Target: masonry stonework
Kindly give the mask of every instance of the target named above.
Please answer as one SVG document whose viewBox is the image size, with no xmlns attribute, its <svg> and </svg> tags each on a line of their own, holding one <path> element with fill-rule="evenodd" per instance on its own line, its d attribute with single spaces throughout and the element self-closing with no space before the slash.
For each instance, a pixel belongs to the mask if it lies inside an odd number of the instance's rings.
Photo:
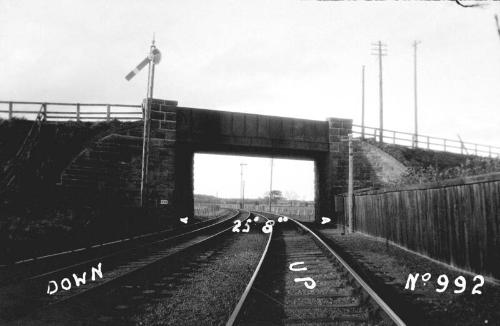
<svg viewBox="0 0 500 326">
<path fill-rule="evenodd" d="M 175 192 L 176 158 L 177 154 L 176 147 L 176 110 L 177 102 L 172 101 L 158 100 L 154 99 L 151 104 L 150 142 L 148 176 L 148 191 L 147 195 L 148 201 L 148 206 L 157 210 L 163 211 L 167 214 L 178 214 L 175 210 Z M 143 107 L 147 107 L 148 103 L 145 99 Z M 166 206 L 161 202 L 166 200 L 169 202 Z"/>
<path fill-rule="evenodd" d="M 316 162 L 316 185 L 317 193 L 316 208 L 317 221 L 322 216 L 334 216 L 335 209 L 334 205 L 333 197 L 337 194 L 343 193 L 347 191 L 348 166 L 348 135 L 352 130 L 352 120 L 348 119 L 328 118 L 328 134 L 329 150 L 323 159 Z"/>
<path fill-rule="evenodd" d="M 351 131 L 352 120 L 330 118 L 326 121 L 318 121 L 213 110 L 178 107 L 177 102 L 153 99 L 151 103 L 151 124 L 148 175 L 147 208 L 153 218 L 158 217 L 157 225 L 161 225 L 163 218 L 176 218 L 193 215 L 193 172 L 194 154 L 199 152 L 219 154 L 260 156 L 312 160 L 315 165 L 315 212 L 317 221 L 323 216 L 334 217 L 334 195 L 346 192 L 347 188 L 348 147 L 347 136 Z M 140 205 L 141 166 L 143 129 L 141 120 L 131 125 L 114 131 L 98 140 L 79 154 L 64 171 L 61 176 L 61 192 L 83 204 L 111 207 L 136 208 Z M 145 100 L 144 107 L 148 104 Z"/>
</svg>

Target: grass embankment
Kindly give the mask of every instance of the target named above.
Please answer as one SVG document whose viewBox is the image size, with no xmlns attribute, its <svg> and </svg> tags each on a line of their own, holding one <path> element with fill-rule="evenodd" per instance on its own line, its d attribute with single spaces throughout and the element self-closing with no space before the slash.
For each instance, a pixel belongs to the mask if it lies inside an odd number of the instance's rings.
<svg viewBox="0 0 500 326">
<path fill-rule="evenodd" d="M 120 236 L 120 227 L 115 231 L 108 222 L 113 222 L 107 212 L 90 207 L 69 207 L 59 200 L 56 184 L 63 170 L 77 154 L 94 141 L 114 130 L 125 128 L 133 124 L 116 121 L 95 123 L 85 122 L 71 122 L 43 123 L 30 151 L 27 160 L 19 161 L 14 160 L 15 155 L 25 139 L 34 121 L 18 119 L 0 120 L 0 179 L 8 167 L 16 165 L 16 177 L 13 187 L 7 192 L 2 192 L 0 200 L 0 264 L 28 255 L 66 249 L 70 246 L 77 245 L 102 235 L 100 230 L 105 229 L 110 237 Z M 125 216 L 121 224 L 130 225 L 131 216 Z"/>
<path fill-rule="evenodd" d="M 88 122 L 48 122 L 42 124 L 39 133 L 34 138 L 34 145 L 29 154 L 29 159 L 21 162 L 15 162 L 18 167 L 17 171 L 15 189 L 19 195 L 32 194 L 44 198 L 40 190 L 45 190 L 56 182 L 62 171 L 78 153 L 95 140 L 107 134 L 113 130 L 119 129 L 131 124 L 115 121 L 94 123 Z M 14 156 L 23 143 L 34 121 L 18 119 L 0 120 L 0 174 L 8 165 L 13 163 Z"/>
<path fill-rule="evenodd" d="M 456 178 L 491 173 L 500 171 L 500 160 L 497 158 L 492 158 L 469 155 L 464 155 L 446 152 L 429 150 L 418 148 L 410 148 L 402 146 L 389 144 L 381 144 L 377 142 L 370 142 L 370 144 L 375 145 L 408 167 L 407 171 L 403 176 L 398 185 L 422 183 L 439 181 Z"/>
<path fill-rule="evenodd" d="M 258 229 L 249 233 L 234 233 L 230 245 L 223 249 L 210 264 L 202 266 L 191 273 L 183 286 L 176 288 L 171 297 L 163 299 L 158 302 L 149 304 L 144 308 L 144 312 L 134 317 L 136 324 L 143 325 L 222 325 L 226 322 L 244 290 L 260 258 L 268 237 Z"/>
</svg>

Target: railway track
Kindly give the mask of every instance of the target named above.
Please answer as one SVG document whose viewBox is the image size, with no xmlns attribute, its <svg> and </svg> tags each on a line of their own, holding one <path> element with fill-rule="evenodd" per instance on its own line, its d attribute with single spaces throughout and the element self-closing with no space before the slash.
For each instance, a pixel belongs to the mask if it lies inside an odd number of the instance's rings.
<svg viewBox="0 0 500 326">
<path fill-rule="evenodd" d="M 190 286 L 197 280 L 203 282 L 208 278 L 219 277 L 229 277 L 225 274 L 214 274 L 211 266 L 224 259 L 225 255 L 231 254 L 231 248 L 235 240 L 235 234 L 229 229 L 218 234 L 199 246 L 193 246 L 184 251 L 179 253 L 160 266 L 155 270 L 147 271 L 133 277 L 129 277 L 105 293 L 106 298 L 105 307 L 99 307 L 97 314 L 101 315 L 100 320 L 106 320 L 105 324 L 134 325 L 140 324 L 147 325 L 147 321 L 137 322 L 137 316 L 143 316 L 147 306 L 154 306 L 154 302 L 162 302 L 169 306 L 175 307 L 160 324 L 169 325 L 184 325 L 182 321 L 178 319 L 181 314 L 193 314 L 197 310 L 188 308 L 189 304 L 185 300 L 189 301 Z M 200 293 L 194 303 L 203 305 L 205 300 L 211 300 Z M 228 290 L 232 288 L 223 286 L 218 289 Z M 200 324 L 211 324 L 206 320 Z M 203 275 L 203 280 L 200 280 L 200 275 Z M 186 323 L 192 325 L 192 320 Z M 244 277 L 244 273 L 237 276 Z M 221 296 L 217 300 L 224 300 Z M 213 291 L 211 295 L 217 295 Z M 182 302 L 179 308 L 178 302 Z"/>
<path fill-rule="evenodd" d="M 236 214 L 237 210 L 230 210 L 220 216 L 203 221 L 185 225 L 172 229 L 163 230 L 102 243 L 98 243 L 85 247 L 18 260 L 11 265 L 0 265 L 0 286 L 18 281 L 68 266 L 72 266 L 81 262 L 108 255 L 124 250 L 154 242 L 166 238 L 171 237 L 210 225 Z"/>
<path fill-rule="evenodd" d="M 226 325 L 230 326 L 235 325 L 406 325 L 395 312 L 368 286 L 354 270 L 311 230 L 301 223 L 292 219 L 285 223 L 278 223 L 275 215 L 265 214 L 263 215 L 276 221 L 272 236 L 272 240 L 264 252 L 260 262 L 253 276 Z"/>
<path fill-rule="evenodd" d="M 36 311 L 37 309 L 63 303 L 73 299 L 83 297 L 88 294 L 106 290 L 148 272 L 167 260 L 184 255 L 188 255 L 189 251 L 214 241 L 231 231 L 234 219 L 245 219 L 249 216 L 249 212 L 240 211 L 209 225 L 204 226 L 179 234 L 144 243 L 99 257 L 95 257 L 89 260 L 60 268 L 30 277 L 20 283 L 0 288 L 0 322 L 12 320 L 21 317 L 28 311 Z M 70 278 L 73 273 L 81 276 L 83 272 L 90 273 L 92 267 L 96 268 L 100 262 L 102 266 L 102 277 L 91 281 L 88 275 L 86 284 L 74 285 L 69 291 L 61 290 L 51 295 L 47 295 L 47 283 L 53 280 L 57 282 L 65 277 Z"/>
<path fill-rule="evenodd" d="M 16 314 L 16 309 L 8 309 L 0 304 L 0 311 L 10 311 L 7 315 L 0 315 L 0 323 L 22 324 L 27 321 L 36 319 L 36 311 L 43 307 L 58 311 L 74 306 L 85 313 L 72 320 L 64 317 L 60 325 L 86 320 L 89 324 L 130 324 L 142 307 L 156 300 L 167 300 L 191 281 L 192 275 L 216 261 L 231 243 L 234 219 L 245 220 L 252 216 L 248 212 L 239 212 L 216 223 L 105 256 L 97 259 L 32 277 L 24 284 L 29 289 L 23 294 L 31 299 L 21 302 L 24 314 Z M 285 223 L 279 223 L 275 214 L 255 214 L 260 216 L 258 230 L 268 218 L 275 221 L 260 260 L 244 292 L 226 325 L 406 325 L 356 273 L 312 231 L 299 222 L 291 219 Z M 98 261 L 102 262 L 103 277 L 68 291 L 61 291 L 49 296 L 45 291 L 48 280 L 69 276 L 69 271 L 78 273 L 84 267 L 94 265 Z M 0 287 L 0 302 L 4 299 L 2 295 L 9 294 Z M 31 316 L 24 316 L 28 309 L 33 312 Z M 16 296 L 23 297 L 16 291 Z"/>
</svg>

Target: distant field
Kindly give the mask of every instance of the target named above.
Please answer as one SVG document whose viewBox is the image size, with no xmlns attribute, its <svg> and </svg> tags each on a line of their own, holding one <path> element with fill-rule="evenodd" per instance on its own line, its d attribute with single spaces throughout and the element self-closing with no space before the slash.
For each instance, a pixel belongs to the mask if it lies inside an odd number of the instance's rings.
<svg viewBox="0 0 500 326">
<path fill-rule="evenodd" d="M 315 211 L 314 206 L 302 206 L 280 205 L 273 205 L 271 208 L 272 213 L 281 215 L 285 215 L 296 218 L 302 221 L 314 221 Z M 239 209 L 241 205 L 237 204 L 224 204 L 204 203 L 196 202 L 194 206 L 196 216 L 214 216 L 224 208 Z M 245 204 L 245 210 L 264 211 L 269 211 L 269 206 L 265 205 Z"/>
</svg>

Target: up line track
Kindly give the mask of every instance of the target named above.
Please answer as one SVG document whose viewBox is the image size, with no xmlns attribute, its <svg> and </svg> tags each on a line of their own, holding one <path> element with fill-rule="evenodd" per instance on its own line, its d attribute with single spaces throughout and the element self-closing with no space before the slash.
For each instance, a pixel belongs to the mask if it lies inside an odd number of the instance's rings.
<svg viewBox="0 0 500 326">
<path fill-rule="evenodd" d="M 309 232 L 310 235 L 314 237 L 316 241 L 320 243 L 323 247 L 341 263 L 344 268 L 348 271 L 370 296 L 384 311 L 396 325 L 402 326 L 406 325 L 403 321 L 389 306 L 361 277 L 361 276 L 352 269 L 345 260 L 344 260 L 329 246 L 314 232 L 301 223 L 293 219 L 291 220 L 305 230 Z"/>
<path fill-rule="evenodd" d="M 407 325 L 356 272 L 330 247 L 316 234 L 306 226 L 298 221 L 290 219 L 292 223 L 276 224 L 270 236 L 266 247 L 250 281 L 225 326 L 265 324 L 307 325 L 312 324 L 358 324 L 395 325 L 402 326 Z M 310 276 L 315 279 L 318 287 L 309 290 L 296 278 Z M 299 260 L 308 269 L 296 272 L 288 265 Z M 258 215 L 276 219 L 277 215 L 263 213 Z"/>
</svg>

